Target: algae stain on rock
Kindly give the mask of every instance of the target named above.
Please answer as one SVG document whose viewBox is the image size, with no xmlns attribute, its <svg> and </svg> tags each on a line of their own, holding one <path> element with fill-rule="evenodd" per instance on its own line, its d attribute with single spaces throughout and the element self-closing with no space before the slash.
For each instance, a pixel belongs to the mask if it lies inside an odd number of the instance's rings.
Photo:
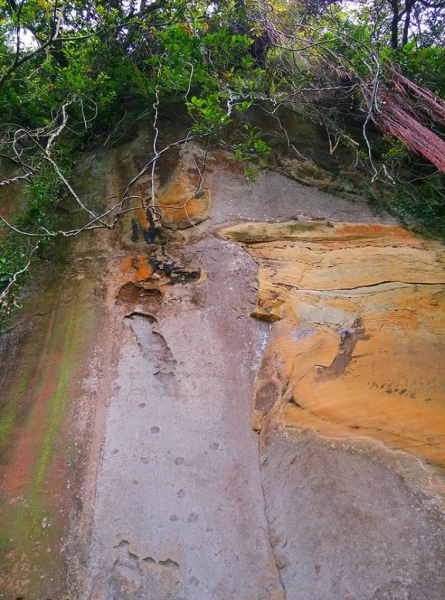
<svg viewBox="0 0 445 600">
<path fill-rule="evenodd" d="M 57 323 L 54 333 L 54 347 L 60 343 L 63 349 L 63 357 L 59 365 L 59 371 L 56 386 L 51 398 L 47 413 L 47 427 L 41 445 L 41 450 L 37 463 L 34 478 L 34 485 L 37 489 L 44 479 L 48 466 L 51 460 L 52 454 L 60 427 L 61 421 L 69 391 L 70 378 L 74 375 L 76 364 L 75 339 L 76 331 L 76 326 L 79 321 L 79 316 L 78 298 L 76 296 L 73 308 L 67 316 L 67 322 Z"/>
<path fill-rule="evenodd" d="M 22 398 L 28 388 L 30 382 L 33 374 L 33 370 L 30 364 L 22 373 L 18 375 L 8 392 L 5 405 L 0 410 L 0 457 L 8 447 L 10 435 L 15 425 L 19 410 L 18 403 L 18 398 Z"/>
<path fill-rule="evenodd" d="M 16 428 L 12 427 L 8 438 L 11 442 L 3 469 L 2 493 L 9 502 L 3 502 L 0 515 L 2 524 L 0 587 L 9 593 L 35 597 L 48 597 L 64 587 L 61 581 L 65 575 L 65 559 L 62 548 L 66 533 L 66 514 L 68 498 L 66 491 L 68 475 L 66 461 L 54 452 L 67 442 L 62 440 L 67 434 L 66 416 L 68 399 L 71 405 L 78 398 L 95 328 L 96 310 L 87 299 L 92 282 L 84 280 L 78 283 L 69 302 L 63 295 L 63 284 L 59 281 L 53 289 L 56 300 L 54 312 L 37 325 L 44 338 L 43 348 L 38 336 L 33 337 L 26 348 L 24 360 L 32 365 L 9 390 L 10 403 L 26 397 L 27 408 Z M 39 353 L 44 363 L 38 360 Z"/>
</svg>

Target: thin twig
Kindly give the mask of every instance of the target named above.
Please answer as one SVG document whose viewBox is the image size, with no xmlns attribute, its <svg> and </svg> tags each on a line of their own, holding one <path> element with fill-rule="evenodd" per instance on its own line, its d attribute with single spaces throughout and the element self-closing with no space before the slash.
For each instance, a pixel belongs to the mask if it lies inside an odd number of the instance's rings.
<svg viewBox="0 0 445 600">
<path fill-rule="evenodd" d="M 13 285 L 15 285 L 18 278 L 19 277 L 28 270 L 31 264 L 32 258 L 34 254 L 37 250 L 40 244 L 40 240 L 38 240 L 31 252 L 28 258 L 27 265 L 26 263 L 25 267 L 15 272 L 10 282 L 0 295 L 0 305 L 2 305 L 9 291 Z"/>
</svg>

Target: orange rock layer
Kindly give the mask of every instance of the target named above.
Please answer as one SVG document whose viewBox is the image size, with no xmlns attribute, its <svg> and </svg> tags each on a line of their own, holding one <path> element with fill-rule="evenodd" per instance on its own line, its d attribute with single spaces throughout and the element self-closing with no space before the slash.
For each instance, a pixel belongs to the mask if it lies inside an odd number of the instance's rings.
<svg viewBox="0 0 445 600">
<path fill-rule="evenodd" d="M 288 427 L 312 427 L 329 436 L 368 436 L 395 447 L 413 452 L 440 468 L 445 468 L 445 250 L 439 243 L 421 240 L 400 227 L 364 224 L 294 223 L 248 223 L 223 230 L 223 235 L 242 244 L 260 266 L 257 304 L 253 315 L 275 323 L 257 375 L 253 422 L 257 430 L 270 418 L 280 419 Z"/>
<path fill-rule="evenodd" d="M 160 213 L 163 226 L 174 230 L 179 229 L 186 229 L 209 218 L 212 206 L 211 191 L 201 186 L 199 174 L 195 163 L 189 155 L 185 154 L 180 160 L 179 164 L 169 178 L 167 185 L 162 189 L 156 200 L 157 207 Z"/>
</svg>

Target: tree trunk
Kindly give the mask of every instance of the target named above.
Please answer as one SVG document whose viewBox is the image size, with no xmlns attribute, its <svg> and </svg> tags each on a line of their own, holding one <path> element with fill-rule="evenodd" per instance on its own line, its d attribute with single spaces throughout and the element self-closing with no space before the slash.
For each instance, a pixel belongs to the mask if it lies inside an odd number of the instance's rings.
<svg viewBox="0 0 445 600">
<path fill-rule="evenodd" d="M 402 47 L 406 45 L 408 42 L 409 29 L 410 25 L 411 14 L 413 3 L 411 0 L 406 0 L 405 17 L 404 22 L 404 26 L 402 42 Z"/>
<path fill-rule="evenodd" d="M 398 36 L 399 14 L 399 8 L 397 0 L 393 0 L 389 2 L 392 9 L 393 14 L 392 18 L 391 27 L 391 46 L 394 50 L 398 50 Z"/>
</svg>

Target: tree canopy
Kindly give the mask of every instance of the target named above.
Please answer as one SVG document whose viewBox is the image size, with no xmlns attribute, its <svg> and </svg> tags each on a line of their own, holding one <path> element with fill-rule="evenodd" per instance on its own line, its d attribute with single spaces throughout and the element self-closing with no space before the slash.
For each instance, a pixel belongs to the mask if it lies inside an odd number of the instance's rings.
<svg viewBox="0 0 445 600">
<path fill-rule="evenodd" d="M 265 161 L 271 151 L 259 132 L 240 117 L 258 102 L 275 114 L 282 105 L 303 112 L 325 128 L 332 153 L 340 143 L 352 147 L 371 181 L 382 180 L 394 187 L 393 201 L 386 204 L 409 222 L 417 221 L 444 235 L 445 200 L 442 175 L 445 171 L 445 63 L 444 34 L 445 0 L 358 0 L 354 2 L 327 0 L 226 0 L 207 2 L 200 0 L 90 0 L 86 2 L 53 0 L 0 0 L 0 188 L 22 184 L 28 199 L 21 215 L 10 220 L 0 209 L 0 312 L 5 318 L 20 302 L 20 289 L 30 267 L 54 237 L 76 235 L 81 231 L 100 227 L 113 228 L 126 209 L 125 197 L 108 214 L 98 215 L 77 196 L 69 175 L 77 153 L 90 146 L 111 144 L 132 121 L 146 111 L 155 119 L 160 106 L 181 101 L 188 108 L 190 134 L 230 148 L 239 161 Z M 74 197 L 84 213 L 85 223 L 78 229 L 60 229 L 54 209 L 66 193 Z M 400 202 L 401 193 L 414 184 L 416 202 Z M 353 119 L 361 123 L 361 139 L 354 139 L 347 125 Z M 376 149 L 370 141 L 369 131 L 381 130 L 383 146 Z M 254 178 L 252 167 L 248 165 L 246 175 Z"/>
</svg>

